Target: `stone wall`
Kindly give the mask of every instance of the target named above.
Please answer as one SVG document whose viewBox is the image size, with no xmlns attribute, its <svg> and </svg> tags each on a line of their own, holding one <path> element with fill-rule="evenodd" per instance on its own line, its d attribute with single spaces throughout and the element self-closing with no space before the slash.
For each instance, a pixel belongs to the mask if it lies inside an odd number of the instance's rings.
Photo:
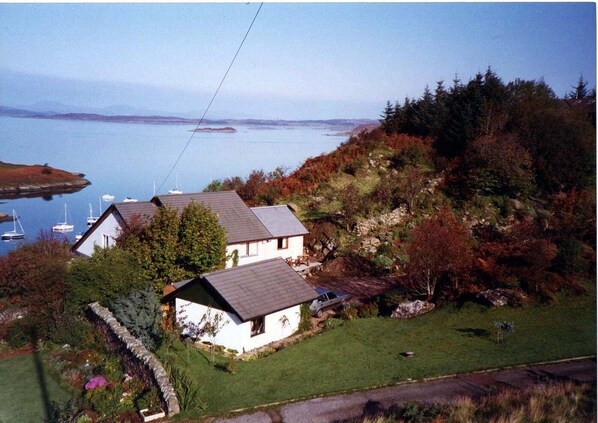
<svg viewBox="0 0 598 423">
<path fill-rule="evenodd" d="M 107 335 L 120 344 L 119 346 L 125 349 L 133 359 L 137 361 L 137 367 L 142 369 L 151 376 L 151 378 L 157 385 L 167 409 L 167 415 L 172 416 L 180 412 L 180 408 L 176 393 L 169 380 L 168 375 L 159 360 L 149 351 L 145 347 L 142 342 L 131 335 L 127 328 L 121 325 L 107 308 L 101 306 L 97 302 L 87 305 L 94 321 L 102 326 Z"/>
</svg>

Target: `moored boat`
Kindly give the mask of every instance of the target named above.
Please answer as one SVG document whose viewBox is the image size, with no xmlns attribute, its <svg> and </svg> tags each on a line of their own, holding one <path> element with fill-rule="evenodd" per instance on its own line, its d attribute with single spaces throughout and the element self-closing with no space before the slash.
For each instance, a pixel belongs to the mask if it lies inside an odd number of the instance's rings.
<svg viewBox="0 0 598 423">
<path fill-rule="evenodd" d="M 68 223 L 67 214 L 68 216 L 67 209 L 67 205 L 65 202 L 65 218 L 64 222 L 59 222 L 59 223 L 52 226 L 52 232 L 62 233 L 66 233 L 71 232 L 74 230 L 74 225 Z"/>
<path fill-rule="evenodd" d="M 23 239 L 25 238 L 25 233 L 23 228 L 17 215 L 15 210 L 13 208 L 13 230 L 4 232 L 0 237 L 2 240 L 7 241 Z M 20 230 L 17 230 L 17 222 L 18 224 Z"/>
<path fill-rule="evenodd" d="M 93 212 L 91 202 L 89 205 L 89 215 L 87 218 L 86 223 L 87 221 L 87 226 L 90 227 L 99 219 L 99 216 L 93 216 Z"/>
</svg>

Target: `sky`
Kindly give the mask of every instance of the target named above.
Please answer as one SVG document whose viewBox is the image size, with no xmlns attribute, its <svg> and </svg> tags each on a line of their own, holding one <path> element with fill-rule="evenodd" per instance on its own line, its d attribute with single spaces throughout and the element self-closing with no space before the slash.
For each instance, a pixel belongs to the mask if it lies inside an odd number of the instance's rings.
<svg viewBox="0 0 598 423">
<path fill-rule="evenodd" d="M 516 79 L 543 80 L 561 97 L 570 91 L 582 74 L 590 89 L 596 87 L 596 11 L 594 3 L 264 3 L 252 28 L 206 117 L 289 119 L 378 118 L 387 102 L 403 101 L 405 97 L 419 98 L 427 84 L 432 90 L 441 79 L 449 87 L 456 75 L 464 82 L 490 67 L 505 83 Z M 5 3 L 0 5 L 0 106 L 56 107 L 57 102 L 77 110 L 113 112 L 155 112 L 198 117 L 203 113 L 219 85 L 261 4 L 257 3 L 131 3 L 125 4 L 103 3 Z"/>
</svg>

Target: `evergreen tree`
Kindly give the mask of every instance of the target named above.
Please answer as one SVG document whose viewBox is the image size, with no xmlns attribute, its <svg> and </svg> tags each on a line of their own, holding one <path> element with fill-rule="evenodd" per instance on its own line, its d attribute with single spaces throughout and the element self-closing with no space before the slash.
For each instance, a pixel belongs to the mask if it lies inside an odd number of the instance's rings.
<svg viewBox="0 0 598 423">
<path fill-rule="evenodd" d="M 393 129 L 394 110 L 389 100 L 387 103 L 384 112 L 383 112 L 379 121 L 381 125 L 381 129 L 388 135 L 392 134 L 394 132 Z"/>
<path fill-rule="evenodd" d="M 587 98 L 591 95 L 587 88 L 587 81 L 584 80 L 583 75 L 580 75 L 578 82 L 576 86 L 571 87 L 575 89 L 573 91 L 569 92 L 568 97 L 574 99 L 582 99 Z"/>
</svg>

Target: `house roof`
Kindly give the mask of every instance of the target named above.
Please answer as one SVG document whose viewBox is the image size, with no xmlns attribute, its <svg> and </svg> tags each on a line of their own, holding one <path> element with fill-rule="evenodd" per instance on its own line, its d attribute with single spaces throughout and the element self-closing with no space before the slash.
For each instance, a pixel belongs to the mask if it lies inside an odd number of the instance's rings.
<svg viewBox="0 0 598 423">
<path fill-rule="evenodd" d="M 152 202 L 159 206 L 165 206 L 177 209 L 180 214 L 184 208 L 192 201 L 202 204 L 207 207 L 218 216 L 219 223 L 226 229 L 228 237 L 228 243 L 231 244 L 269 239 L 273 237 L 263 224 L 238 195 L 235 191 L 223 191 L 221 192 L 207 192 L 187 194 L 160 195 L 153 198 Z"/>
<path fill-rule="evenodd" d="M 257 207 L 251 208 L 251 209 L 256 216 L 271 234 L 275 238 L 303 235 L 310 233 L 308 231 L 289 208 L 287 205 L 280 205 L 278 206 Z"/>
<path fill-rule="evenodd" d="M 315 299 L 319 294 L 281 258 L 272 259 L 205 274 L 193 281 L 200 283 L 229 309 L 239 316 L 243 322 L 297 305 Z M 189 282 L 181 285 L 179 289 L 167 296 L 168 298 L 177 297 L 179 292 L 191 285 Z"/>
<path fill-rule="evenodd" d="M 99 226 L 106 218 L 114 212 L 128 225 L 132 222 L 133 216 L 137 215 L 146 220 L 151 219 L 155 213 L 156 207 L 153 203 L 146 201 L 144 202 L 133 202 L 113 203 L 103 212 L 96 223 L 84 233 L 82 237 L 71 247 L 71 251 L 77 251 L 80 245 L 85 242 L 88 237 L 94 232 L 95 228 Z"/>
<path fill-rule="evenodd" d="M 155 204 L 149 201 L 145 201 L 141 202 L 130 202 L 116 203 L 113 205 L 115 210 L 119 213 L 124 222 L 129 225 L 135 215 L 139 216 L 147 221 L 151 219 L 154 215 L 157 210 Z"/>
</svg>

